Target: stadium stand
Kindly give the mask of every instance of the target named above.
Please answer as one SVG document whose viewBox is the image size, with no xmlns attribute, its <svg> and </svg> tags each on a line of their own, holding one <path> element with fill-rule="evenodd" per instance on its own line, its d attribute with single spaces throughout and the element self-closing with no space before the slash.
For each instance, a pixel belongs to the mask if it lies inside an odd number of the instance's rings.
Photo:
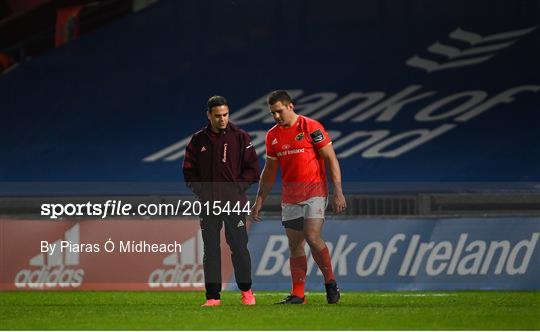
<svg viewBox="0 0 540 332">
<path fill-rule="evenodd" d="M 377 1 L 349 2 L 302 1 L 291 4 L 276 0 L 262 4 L 239 1 L 231 5 L 212 1 L 184 2 L 162 0 L 145 10 L 128 16 L 116 15 L 113 23 L 98 15 L 93 21 L 109 23 L 76 40 L 32 58 L 23 59 L 17 68 L 0 77 L 0 96 L 2 100 L 0 193 L 5 203 L 19 212 L 15 198 L 25 207 L 33 196 L 87 197 L 156 196 L 163 200 L 190 194 L 183 185 L 180 169 L 184 145 L 204 119 L 204 101 L 214 93 L 226 95 L 232 104 L 232 119 L 250 132 L 262 158 L 264 132 L 273 125 L 262 100 L 274 88 L 290 88 L 300 112 L 322 121 L 334 137 L 334 145 L 342 164 L 345 186 L 351 201 L 349 213 L 363 215 L 424 215 L 436 213 L 539 211 L 540 169 L 539 125 L 540 121 L 539 10 L 537 1 L 487 2 L 444 1 L 436 6 L 426 1 L 389 3 Z M 126 3 L 110 1 L 101 3 L 126 9 Z M 20 21 L 1 21 L 4 30 Z M 46 28 L 54 38 L 54 21 Z M 32 40 L 39 32 L 33 32 L 23 40 Z"/>
</svg>

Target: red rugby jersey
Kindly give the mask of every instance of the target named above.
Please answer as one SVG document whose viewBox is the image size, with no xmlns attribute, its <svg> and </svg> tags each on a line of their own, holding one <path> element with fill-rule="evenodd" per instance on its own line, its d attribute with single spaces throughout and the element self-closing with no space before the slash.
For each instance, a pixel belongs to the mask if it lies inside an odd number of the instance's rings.
<svg viewBox="0 0 540 332">
<path fill-rule="evenodd" d="M 266 151 L 267 158 L 278 159 L 281 169 L 282 191 L 282 203 L 297 203 L 308 199 L 312 197 L 320 196 L 324 197 L 328 195 L 328 190 L 326 178 L 324 159 L 319 154 L 317 150 L 331 143 L 330 138 L 321 123 L 317 121 L 301 115 L 299 115 L 297 120 L 291 127 L 287 128 L 276 125 L 269 130 L 266 137 Z"/>
</svg>

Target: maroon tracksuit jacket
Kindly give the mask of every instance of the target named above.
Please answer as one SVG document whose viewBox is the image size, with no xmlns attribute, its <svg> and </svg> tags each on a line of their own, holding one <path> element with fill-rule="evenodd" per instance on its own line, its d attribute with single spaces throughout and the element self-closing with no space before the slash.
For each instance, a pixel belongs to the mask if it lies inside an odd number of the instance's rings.
<svg viewBox="0 0 540 332">
<path fill-rule="evenodd" d="M 186 184 L 198 197 L 202 202 L 219 200 L 223 203 L 229 201 L 233 204 L 240 202 L 242 208 L 247 201 L 245 192 L 249 185 L 258 181 L 260 176 L 258 158 L 250 137 L 246 132 L 233 124 L 229 123 L 226 129 L 212 139 L 210 135 L 210 125 L 195 133 L 192 137 L 186 149 L 183 165 L 183 173 Z"/>
</svg>

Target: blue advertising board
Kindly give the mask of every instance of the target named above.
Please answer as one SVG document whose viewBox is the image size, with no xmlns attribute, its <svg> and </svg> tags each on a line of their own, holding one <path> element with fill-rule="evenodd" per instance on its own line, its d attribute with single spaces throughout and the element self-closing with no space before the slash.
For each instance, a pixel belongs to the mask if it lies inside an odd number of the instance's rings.
<svg viewBox="0 0 540 332">
<path fill-rule="evenodd" d="M 331 254 L 334 273 L 342 290 L 458 290 L 479 289 L 540 290 L 540 217 L 511 217 L 505 218 L 491 218 L 357 219 L 327 219 L 324 230 L 324 237 Z M 287 239 L 279 220 L 271 219 L 253 225 L 250 231 L 250 247 L 253 264 L 254 284 L 256 289 L 285 290 L 290 289 L 290 272 Z M 308 259 L 307 290 L 323 290 L 323 278 L 306 245 Z"/>
</svg>

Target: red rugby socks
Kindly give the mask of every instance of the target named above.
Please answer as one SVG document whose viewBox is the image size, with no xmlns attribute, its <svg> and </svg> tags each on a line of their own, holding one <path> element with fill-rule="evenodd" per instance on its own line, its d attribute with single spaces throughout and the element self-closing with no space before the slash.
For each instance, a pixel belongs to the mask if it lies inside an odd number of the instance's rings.
<svg viewBox="0 0 540 332">
<path fill-rule="evenodd" d="M 314 259 L 321 271 L 324 277 L 325 283 L 329 283 L 331 280 L 335 280 L 335 278 L 331 264 L 331 260 L 329 252 L 328 247 L 325 246 L 325 248 L 319 252 L 315 251 L 312 251 L 312 255 Z"/>
<path fill-rule="evenodd" d="M 290 257 L 290 266 L 292 281 L 292 294 L 299 297 L 303 298 L 305 290 L 305 282 L 307 270 L 307 256 L 301 256 L 299 257 Z"/>
</svg>

